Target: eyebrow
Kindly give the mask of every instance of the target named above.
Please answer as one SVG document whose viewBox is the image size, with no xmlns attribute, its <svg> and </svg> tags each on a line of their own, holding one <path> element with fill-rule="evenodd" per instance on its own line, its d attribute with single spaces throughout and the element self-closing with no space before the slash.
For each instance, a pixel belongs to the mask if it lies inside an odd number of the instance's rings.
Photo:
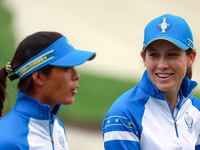
<svg viewBox="0 0 200 150">
<path fill-rule="evenodd" d="M 147 51 L 151 52 L 154 51 L 159 51 L 153 48 L 147 48 Z"/>
</svg>

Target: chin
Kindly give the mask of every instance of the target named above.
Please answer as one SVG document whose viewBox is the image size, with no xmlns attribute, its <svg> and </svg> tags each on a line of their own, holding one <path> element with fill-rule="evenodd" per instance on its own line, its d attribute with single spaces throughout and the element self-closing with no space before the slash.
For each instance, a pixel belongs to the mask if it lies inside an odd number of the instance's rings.
<svg viewBox="0 0 200 150">
<path fill-rule="evenodd" d="M 172 90 L 172 88 L 159 88 L 158 87 L 159 91 L 163 92 L 167 92 Z"/>
<path fill-rule="evenodd" d="M 173 89 L 173 87 L 169 86 L 156 86 L 159 90 L 159 91 L 163 92 L 161 91 L 165 92 L 169 91 Z"/>
<path fill-rule="evenodd" d="M 66 105 L 70 105 L 74 103 L 75 99 L 74 96 L 73 98 L 69 98 L 64 100 L 61 104 Z"/>
</svg>

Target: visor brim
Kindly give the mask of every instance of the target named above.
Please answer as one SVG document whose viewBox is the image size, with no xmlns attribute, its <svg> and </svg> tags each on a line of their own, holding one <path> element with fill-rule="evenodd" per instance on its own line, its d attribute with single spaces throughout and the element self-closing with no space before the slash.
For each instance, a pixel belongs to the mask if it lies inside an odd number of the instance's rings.
<svg viewBox="0 0 200 150">
<path fill-rule="evenodd" d="M 94 52 L 79 50 L 74 50 L 61 57 L 50 63 L 49 65 L 55 66 L 68 67 L 77 66 L 82 64 L 87 61 L 94 59 L 96 55 L 96 53 Z"/>
</svg>

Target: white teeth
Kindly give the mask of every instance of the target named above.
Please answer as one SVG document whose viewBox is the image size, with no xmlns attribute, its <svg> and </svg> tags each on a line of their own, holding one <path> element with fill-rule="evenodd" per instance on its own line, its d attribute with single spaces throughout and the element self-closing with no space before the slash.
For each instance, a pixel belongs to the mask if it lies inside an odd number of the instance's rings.
<svg viewBox="0 0 200 150">
<path fill-rule="evenodd" d="M 170 76 L 171 75 L 163 74 L 158 74 L 159 77 L 165 78 Z"/>
</svg>

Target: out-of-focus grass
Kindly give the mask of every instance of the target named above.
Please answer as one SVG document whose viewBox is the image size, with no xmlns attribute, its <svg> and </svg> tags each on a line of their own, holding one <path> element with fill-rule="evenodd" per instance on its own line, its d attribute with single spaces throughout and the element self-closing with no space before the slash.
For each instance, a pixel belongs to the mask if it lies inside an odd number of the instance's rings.
<svg viewBox="0 0 200 150">
<path fill-rule="evenodd" d="M 200 99 L 200 94 L 199 90 L 197 91 L 196 89 L 193 94 L 195 96 L 199 99 Z"/>
<path fill-rule="evenodd" d="M 2 0 L 0 0 L 0 68 L 6 65 L 7 62 L 11 60 L 14 54 L 15 49 L 14 46 L 14 37 L 12 27 L 12 18 L 11 14 L 4 6 Z M 7 100 L 6 99 L 4 107 L 5 106 L 3 111 L 5 112 L 4 114 L 9 111 L 11 107 L 12 107 L 14 103 L 13 97 L 15 94 L 17 92 L 10 87 L 13 85 L 9 84 L 9 80 L 8 82 L 8 86 L 7 91 L 9 93 L 10 101 Z"/>
<path fill-rule="evenodd" d="M 123 93 L 134 86 L 138 82 L 136 81 L 132 81 L 124 80 L 113 78 L 105 77 L 94 75 L 84 74 L 86 73 L 81 72 L 79 81 L 78 81 L 80 86 L 78 89 L 78 93 L 75 97 L 75 101 L 72 105 L 64 106 L 63 107 L 61 111 L 59 116 L 62 121 L 67 122 L 69 121 L 74 123 L 79 124 L 85 123 L 85 125 L 100 125 L 106 113 L 114 101 Z"/>
<path fill-rule="evenodd" d="M 12 28 L 12 17 L 9 11 L 3 6 L 2 1 L 3 0 L 0 0 L 0 67 L 5 66 L 7 62 L 7 61 L 11 61 L 12 55 L 13 57 L 14 47 L 14 38 Z"/>
</svg>

